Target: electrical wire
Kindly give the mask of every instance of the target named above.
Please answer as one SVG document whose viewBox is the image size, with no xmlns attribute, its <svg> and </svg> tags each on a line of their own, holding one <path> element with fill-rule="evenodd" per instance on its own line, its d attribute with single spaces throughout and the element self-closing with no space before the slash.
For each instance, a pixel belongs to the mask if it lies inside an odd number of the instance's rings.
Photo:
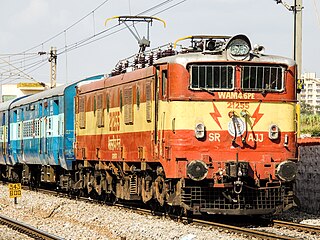
<svg viewBox="0 0 320 240">
<path fill-rule="evenodd" d="M 23 61 L 25 63 L 32 60 L 36 58 L 35 53 L 27 53 L 30 51 L 40 46 L 43 48 L 44 44 L 54 39 L 62 34 L 65 34 L 65 46 L 59 49 L 57 55 L 66 54 L 71 51 L 85 46 L 102 39 L 117 33 L 121 31 L 126 29 L 126 27 L 121 28 L 105 35 L 102 35 L 118 27 L 123 23 L 121 23 L 113 26 L 105 30 L 95 33 L 95 25 L 94 12 L 110 0 L 106 0 L 89 13 L 68 27 L 64 30 L 43 42 L 29 49 L 22 53 L 14 54 L 9 54 L 5 56 L 24 55 L 29 55 L 29 54 L 34 56 L 34 58 L 26 59 L 26 58 L 18 60 L 14 60 L 14 64 Z M 71 44 L 67 46 L 66 41 L 66 32 L 86 18 L 92 14 L 93 16 L 93 27 L 94 31 L 93 35 Z M 38 69 L 44 65 L 48 63 L 46 58 L 45 60 L 42 60 L 25 64 L 24 65 L 23 71 L 28 71 L 32 72 Z M 140 13 L 136 16 L 142 15 L 155 10 L 170 3 L 175 0 L 166 0 Z M 159 14 L 179 5 L 188 0 L 183 0 L 162 10 L 153 14 L 154 15 Z M 7 79 L 2 79 L 1 82 Z"/>
<path fill-rule="evenodd" d="M 102 39 L 110 36 L 123 30 L 127 28 L 128 27 L 124 27 L 120 29 L 90 41 L 89 40 L 105 33 L 117 27 L 123 23 L 120 23 L 100 32 L 94 36 L 91 36 L 80 41 L 70 44 L 67 49 L 64 48 L 63 52 L 61 47 L 61 53 L 58 48 L 58 54 L 56 55 L 60 55 L 70 51 L 74 50 L 92 43 Z M 137 14 L 137 16 L 145 14 L 158 8 L 175 0 L 167 0 L 163 2 L 144 11 Z M 183 0 L 179 2 L 160 11 L 153 14 L 152 16 L 162 13 L 185 2 L 188 0 Z"/>
<path fill-rule="evenodd" d="M 64 34 L 65 31 L 69 30 L 76 25 L 89 16 L 96 11 L 110 0 L 105 0 L 105 1 L 100 4 L 100 5 L 90 12 L 68 27 L 62 31 L 55 35 L 51 37 L 45 41 L 40 44 L 28 49 L 29 50 L 23 51 L 26 52 L 30 51 L 44 44 L 49 42 L 50 41 L 63 34 Z"/>
<path fill-rule="evenodd" d="M 73 27 L 92 14 L 93 16 L 93 23 L 94 21 L 94 12 L 96 11 L 110 0 L 106 0 L 103 2 L 90 12 L 71 25 L 61 32 L 48 39 L 40 44 L 33 47 L 21 53 L 13 54 L 1 54 L 0 56 L 13 57 L 11 56 L 24 55 L 22 56 L 29 55 L 37 55 L 35 58 L 28 58 L 24 57 L 23 59 L 16 59 L 11 61 L 10 65 L 17 69 L 19 69 L 18 68 L 14 66 L 14 64 L 23 62 L 24 64 L 23 70 L 19 70 L 19 71 L 23 71 L 27 70 L 36 66 L 39 66 L 32 71 L 39 68 L 42 66 L 47 63 L 47 58 L 45 64 L 43 60 L 35 62 L 29 63 L 31 64 L 26 65 L 26 62 L 34 59 L 39 57 L 38 53 L 26 53 L 40 46 L 42 46 L 46 43 L 54 39 Z M 11 77 L 17 74 L 15 73 L 12 74 L 12 69 L 11 71 L 10 69 L 2 73 L 6 73 L 9 72 Z M 0 80 L 3 81 L 9 78 L 7 78 Z M 95 31 L 95 22 L 94 24 L 94 33 Z M 27 66 L 28 68 L 25 67 Z"/>
</svg>

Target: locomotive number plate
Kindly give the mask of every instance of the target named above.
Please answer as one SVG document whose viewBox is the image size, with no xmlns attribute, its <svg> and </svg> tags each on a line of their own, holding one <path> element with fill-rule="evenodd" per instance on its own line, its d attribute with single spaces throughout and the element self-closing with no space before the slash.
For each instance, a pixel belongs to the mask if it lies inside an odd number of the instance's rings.
<svg viewBox="0 0 320 240">
<path fill-rule="evenodd" d="M 227 104 L 227 108 L 238 109 L 242 109 L 246 110 L 249 109 L 249 102 L 228 102 Z"/>
</svg>

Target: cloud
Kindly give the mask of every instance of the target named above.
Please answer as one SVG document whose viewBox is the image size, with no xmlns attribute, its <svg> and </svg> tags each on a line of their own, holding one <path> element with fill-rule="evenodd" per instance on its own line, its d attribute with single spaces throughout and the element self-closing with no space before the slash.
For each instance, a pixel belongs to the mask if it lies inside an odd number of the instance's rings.
<svg viewBox="0 0 320 240">
<path fill-rule="evenodd" d="M 25 8 L 13 15 L 13 21 L 18 25 L 22 26 L 31 25 L 38 22 L 39 21 L 43 18 L 47 16 L 49 18 L 51 17 L 49 11 L 49 6 L 47 1 L 39 0 L 31 0 L 30 2 L 29 0 L 29 5 Z"/>
</svg>

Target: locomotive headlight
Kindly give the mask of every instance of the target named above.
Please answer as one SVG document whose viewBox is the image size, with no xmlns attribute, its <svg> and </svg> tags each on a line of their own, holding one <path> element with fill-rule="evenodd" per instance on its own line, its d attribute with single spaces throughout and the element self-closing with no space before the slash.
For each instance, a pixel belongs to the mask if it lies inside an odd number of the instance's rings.
<svg viewBox="0 0 320 240">
<path fill-rule="evenodd" d="M 296 163 L 295 163 L 291 161 L 284 161 L 279 164 L 276 170 L 276 174 L 281 180 L 286 181 L 291 181 L 295 179 L 297 171 L 297 167 Z"/>
<path fill-rule="evenodd" d="M 227 55 L 233 59 L 236 60 L 243 60 L 249 57 L 249 54 L 251 50 L 251 44 L 249 39 L 244 35 L 237 35 L 230 39 L 228 43 L 226 48 L 227 50 Z"/>
<path fill-rule="evenodd" d="M 238 41 L 235 41 L 235 42 L 231 44 L 230 49 L 230 51 L 231 55 L 236 56 L 246 56 L 249 52 L 250 51 L 249 47 L 245 42 L 245 41 L 238 39 Z"/>
<path fill-rule="evenodd" d="M 269 139 L 274 140 L 278 139 L 279 137 L 279 127 L 275 124 L 271 124 L 269 127 Z"/>
<path fill-rule="evenodd" d="M 195 136 L 197 139 L 201 139 L 204 138 L 205 134 L 205 125 L 202 123 L 198 123 L 197 125 L 196 123 L 195 130 Z"/>
<path fill-rule="evenodd" d="M 208 169 L 207 164 L 200 160 L 195 160 L 188 163 L 187 168 L 187 174 L 192 180 L 197 181 L 203 180 L 207 175 L 208 171 Z"/>
</svg>

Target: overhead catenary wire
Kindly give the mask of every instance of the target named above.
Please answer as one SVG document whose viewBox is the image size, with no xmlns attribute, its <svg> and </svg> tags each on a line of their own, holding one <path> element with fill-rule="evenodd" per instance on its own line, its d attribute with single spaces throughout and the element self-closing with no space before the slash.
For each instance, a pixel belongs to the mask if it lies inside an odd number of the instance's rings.
<svg viewBox="0 0 320 240">
<path fill-rule="evenodd" d="M 38 47 L 43 45 L 43 44 L 47 43 L 61 35 L 64 34 L 65 31 L 69 30 L 73 27 L 75 26 L 86 18 L 92 14 L 100 8 L 110 0 L 106 0 L 103 2 L 93 10 L 91 11 L 87 14 L 68 27 L 62 31 L 51 37 L 45 41 L 40 44 L 37 45 L 24 51 L 24 52 L 28 52 Z"/>
<path fill-rule="evenodd" d="M 98 33 L 94 36 L 91 36 L 74 43 L 70 44 L 66 50 L 66 48 L 62 48 L 58 49 L 58 54 L 56 55 L 60 55 L 65 53 L 82 47 L 102 39 L 124 30 L 128 27 L 124 27 L 112 32 L 108 34 L 95 39 L 91 41 L 90 40 L 94 38 L 112 30 L 122 24 L 123 23 L 120 23 Z M 175 0 L 167 0 L 163 2 L 144 11 L 137 14 L 137 16 L 145 14 L 162 6 L 166 4 L 171 2 Z M 152 16 L 162 13 L 185 2 L 188 0 L 182 0 L 177 3 L 162 10 L 153 14 Z"/>
<path fill-rule="evenodd" d="M 27 53 L 30 51 L 36 48 L 41 46 L 43 51 L 43 47 L 45 43 L 47 43 L 52 40 L 64 33 L 79 23 L 92 14 L 94 17 L 94 12 L 104 5 L 104 4 L 108 2 L 110 0 L 108 0 L 103 1 L 103 2 L 90 12 L 71 25 L 61 32 L 48 39 L 40 44 L 37 45 L 21 53 L 9 54 L 1 54 L 0 56 L 6 56 L 6 57 L 10 56 L 23 55 L 23 56 L 28 55 L 34 55 L 36 54 L 39 58 L 38 53 Z M 24 59 L 11 61 L 11 65 L 17 64 L 18 63 L 22 61 L 25 63 L 31 59 L 22 58 Z M 43 61 L 38 62 L 37 60 L 37 62 L 33 62 L 30 64 L 28 64 L 32 67 L 36 66 L 36 65 L 41 64 L 40 67 L 43 65 Z M 21 71 L 23 71 L 28 70 L 24 67 L 26 66 L 25 64 Z M 13 73 L 13 74 L 9 76 L 13 76 L 17 74 L 15 73 Z M 4 78 L 6 79 L 2 79 L 2 81 L 7 79 L 9 78 Z M 0 76 L 1 78 L 1 73 Z"/>
<path fill-rule="evenodd" d="M 107 34 L 106 33 L 118 28 L 120 24 L 115 25 L 97 33 L 95 29 L 95 19 L 94 15 L 95 11 L 101 7 L 110 0 L 106 0 L 93 10 L 77 21 L 62 31 L 50 38 L 40 44 L 39 44 L 34 47 L 30 48 L 24 52 L 16 54 L 14 55 L 32 55 L 36 57 L 28 59 L 25 58 L 19 60 L 16 59 L 14 63 L 18 63 L 22 61 L 24 62 L 22 69 L 25 71 L 31 70 L 34 71 L 38 69 L 47 63 L 47 58 L 39 61 L 32 61 L 39 57 L 39 55 L 34 55 L 37 53 L 27 53 L 36 48 L 41 46 L 43 51 L 44 44 L 45 44 L 54 39 L 62 34 L 66 35 L 65 36 L 65 42 L 64 46 L 58 49 L 58 55 L 65 54 L 76 49 L 80 48 L 102 39 L 117 33 L 126 29 L 126 27 L 121 28 Z M 93 19 L 93 34 L 90 36 L 68 45 L 67 44 L 67 31 L 89 16 L 92 15 Z M 176 0 L 166 0 L 156 5 L 137 14 L 137 16 L 145 14 L 155 10 L 172 2 Z M 153 14 L 153 16 L 168 10 L 188 0 L 182 0 L 177 3 L 162 10 Z M 5 56 L 13 56 L 13 54 L 9 54 Z M 66 55 L 66 61 L 68 61 Z M 68 66 L 66 62 L 66 67 Z M 67 78 L 67 72 L 66 75 Z"/>
<path fill-rule="evenodd" d="M 14 73 L 10 75 L 7 75 L 9 76 L 0 80 L 0 83 L 3 84 L 9 83 L 14 81 L 18 79 L 20 79 L 23 77 L 18 73 Z M 42 61 L 42 64 L 39 65 L 39 64 L 33 66 L 29 68 L 27 74 L 29 74 L 38 69 L 44 66 L 45 65 L 47 65 L 47 61 Z M 11 79 L 14 77 L 17 77 L 12 81 Z M 33 80 L 36 82 L 39 82 L 37 81 Z M 33 69 L 31 68 L 36 67 Z M 24 77 L 23 79 L 25 79 Z"/>
<path fill-rule="evenodd" d="M 28 74 L 23 71 L 20 69 L 16 67 L 9 62 L 3 59 L 0 60 L 4 61 L 12 67 L 19 73 L 16 74 L 21 74 L 26 78 L 33 81 L 37 82 L 35 79 Z"/>
</svg>

